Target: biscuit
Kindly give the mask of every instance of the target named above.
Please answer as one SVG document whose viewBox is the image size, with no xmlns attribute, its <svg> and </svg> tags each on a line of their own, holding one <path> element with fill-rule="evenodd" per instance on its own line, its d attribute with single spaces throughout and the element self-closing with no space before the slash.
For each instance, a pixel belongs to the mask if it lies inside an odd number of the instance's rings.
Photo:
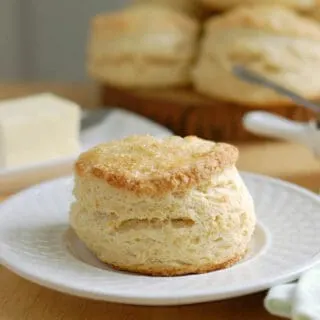
<svg viewBox="0 0 320 320">
<path fill-rule="evenodd" d="M 290 100 L 279 95 L 270 89 L 247 83 L 236 78 L 232 73 L 233 66 L 242 65 L 288 88 L 310 99 L 317 99 L 320 94 L 320 81 L 315 80 L 320 71 L 320 28 L 318 23 L 303 17 L 288 9 L 277 6 L 262 6 L 239 7 L 218 17 L 208 20 L 205 27 L 205 34 L 201 44 L 199 58 L 192 71 L 193 82 L 197 91 L 217 99 L 241 104 L 266 107 L 293 104 Z"/>
<path fill-rule="evenodd" d="M 150 3 L 162 5 L 184 13 L 194 18 L 202 19 L 202 18 L 206 16 L 207 13 L 204 8 L 201 2 L 197 0 L 174 0 L 176 1 L 168 0 L 134 0 L 134 4 L 146 3 Z"/>
<path fill-rule="evenodd" d="M 318 2 L 318 0 L 201 0 L 204 5 L 214 10 L 226 10 L 237 6 L 244 5 L 252 4 L 257 5 L 277 5 L 286 7 L 299 10 L 308 10 L 315 6 Z"/>
<path fill-rule="evenodd" d="M 101 145 L 81 154 L 75 165 L 75 183 L 74 192 L 75 200 L 71 207 L 70 224 L 79 237 L 100 260 L 117 269 L 157 276 L 171 276 L 207 272 L 228 267 L 242 259 L 248 249 L 255 227 L 256 220 L 253 201 L 235 166 L 238 156 L 238 150 L 231 145 L 211 142 L 194 137 L 183 138 L 174 136 L 167 138 L 159 139 L 149 136 L 134 136 Z"/>
<path fill-rule="evenodd" d="M 145 87 L 165 87 L 182 86 L 190 83 L 190 67 L 193 62 L 197 48 L 199 26 L 197 21 L 185 14 L 163 6 L 152 4 L 143 4 L 130 7 L 123 11 L 98 15 L 92 20 L 91 29 L 91 34 L 88 47 L 88 72 L 91 77 L 101 82 L 120 87 L 138 88 Z"/>
</svg>

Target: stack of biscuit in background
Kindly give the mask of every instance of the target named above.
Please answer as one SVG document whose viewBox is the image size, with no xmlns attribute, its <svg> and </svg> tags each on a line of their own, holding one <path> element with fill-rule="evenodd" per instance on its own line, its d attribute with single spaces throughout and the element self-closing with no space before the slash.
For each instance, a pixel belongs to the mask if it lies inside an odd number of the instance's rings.
<svg viewBox="0 0 320 320">
<path fill-rule="evenodd" d="M 199 29 L 199 25 L 188 16 L 165 7 L 151 4 L 135 5 L 120 12 L 98 16 L 93 20 L 93 30 L 90 45 L 90 56 L 89 71 L 93 77 L 114 85 L 126 87 L 167 87 L 187 84 L 189 80 L 190 68 L 196 53 L 197 41 Z"/>
<path fill-rule="evenodd" d="M 118 12 L 104 13 L 93 18 L 91 26 L 88 57 L 88 71 L 92 78 L 106 85 L 134 89 L 175 88 L 188 85 L 194 91 L 210 98 L 245 105 L 267 106 L 271 104 L 285 105 L 290 102 L 269 90 L 239 81 L 232 75 L 231 68 L 236 64 L 241 64 L 311 99 L 320 98 L 320 24 L 316 19 L 320 14 L 320 3 L 316 0 L 139 0 L 135 0 L 129 6 Z"/>
<path fill-rule="evenodd" d="M 192 73 L 193 81 L 197 91 L 224 100 L 253 105 L 276 104 L 285 103 L 286 99 L 267 89 L 249 84 L 235 78 L 231 72 L 232 67 L 236 65 L 243 65 L 295 91 L 312 99 L 320 97 L 320 82 L 310 80 L 317 77 L 320 67 L 320 27 L 317 23 L 302 17 L 290 10 L 279 6 L 266 6 L 260 5 L 252 7 L 239 7 L 226 13 L 222 16 L 209 20 L 206 25 L 200 53 Z"/>
</svg>

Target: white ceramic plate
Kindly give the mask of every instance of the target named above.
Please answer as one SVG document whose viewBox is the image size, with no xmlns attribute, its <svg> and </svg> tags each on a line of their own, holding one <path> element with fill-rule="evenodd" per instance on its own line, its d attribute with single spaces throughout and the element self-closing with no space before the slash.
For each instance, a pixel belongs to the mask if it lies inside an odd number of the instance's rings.
<svg viewBox="0 0 320 320">
<path fill-rule="evenodd" d="M 166 278 L 149 277 L 116 271 L 99 262 L 82 244 L 68 227 L 68 211 L 72 197 L 71 193 L 73 184 L 72 178 L 63 178 L 33 187 L 9 199 L 0 206 L 0 228 L 1 260 L 4 265 L 21 276 L 40 284 L 63 292 L 95 299 L 124 303 L 148 305 L 176 305 L 218 300 L 256 292 L 268 288 L 273 285 L 293 280 L 319 260 L 320 242 L 320 199 L 317 195 L 296 186 L 277 180 L 253 174 L 243 173 L 242 174 L 255 200 L 258 220 L 258 224 L 251 247 L 245 260 L 228 269 L 205 274 Z"/>
</svg>

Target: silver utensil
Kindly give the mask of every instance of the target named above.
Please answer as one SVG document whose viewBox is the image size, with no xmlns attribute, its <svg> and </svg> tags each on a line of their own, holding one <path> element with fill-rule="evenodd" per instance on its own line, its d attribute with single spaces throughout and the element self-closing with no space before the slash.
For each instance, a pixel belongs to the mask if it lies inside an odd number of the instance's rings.
<svg viewBox="0 0 320 320">
<path fill-rule="evenodd" d="M 234 66 L 232 70 L 233 74 L 240 79 L 250 83 L 262 86 L 273 90 L 279 94 L 287 97 L 295 103 L 304 107 L 316 113 L 317 121 L 317 126 L 320 130 L 320 106 L 306 99 L 294 92 L 262 76 L 257 73 L 242 66 Z"/>
</svg>

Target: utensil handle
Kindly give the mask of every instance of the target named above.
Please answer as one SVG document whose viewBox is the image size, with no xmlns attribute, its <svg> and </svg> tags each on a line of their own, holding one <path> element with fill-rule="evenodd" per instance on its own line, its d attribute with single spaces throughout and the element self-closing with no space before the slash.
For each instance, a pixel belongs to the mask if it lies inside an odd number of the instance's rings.
<svg viewBox="0 0 320 320">
<path fill-rule="evenodd" d="M 232 70 L 234 75 L 246 82 L 265 87 L 270 89 L 283 96 L 287 97 L 297 104 L 302 106 L 317 113 L 318 117 L 320 112 L 320 106 L 308 100 L 294 92 L 266 78 L 251 70 L 247 69 L 242 66 L 234 66 Z"/>
<path fill-rule="evenodd" d="M 250 112 L 245 115 L 243 119 L 243 125 L 248 131 L 258 135 L 274 138 L 282 139 L 287 140 L 298 142 L 305 142 L 305 133 L 306 125 L 302 123 L 295 122 L 279 116 L 274 115 L 271 113 L 259 111 Z"/>
</svg>

